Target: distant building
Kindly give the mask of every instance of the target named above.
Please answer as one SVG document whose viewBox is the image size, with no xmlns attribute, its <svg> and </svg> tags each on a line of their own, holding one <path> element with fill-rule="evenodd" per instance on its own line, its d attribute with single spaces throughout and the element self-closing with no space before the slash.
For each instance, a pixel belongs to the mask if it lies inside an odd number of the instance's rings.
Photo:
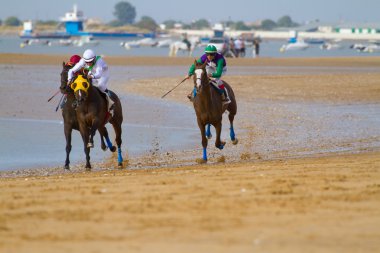
<svg viewBox="0 0 380 253">
<path fill-rule="evenodd" d="M 345 34 L 376 34 L 380 33 L 380 23 L 343 23 L 339 24 L 334 24 L 319 26 L 319 31 L 322 32 L 329 32 Z"/>
</svg>

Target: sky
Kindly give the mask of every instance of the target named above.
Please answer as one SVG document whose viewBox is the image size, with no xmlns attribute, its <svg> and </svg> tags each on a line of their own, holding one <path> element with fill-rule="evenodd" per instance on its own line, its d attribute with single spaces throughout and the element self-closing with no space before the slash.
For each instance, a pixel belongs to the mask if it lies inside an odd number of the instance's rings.
<svg viewBox="0 0 380 253">
<path fill-rule="evenodd" d="M 380 0 L 362 0 L 358 1 L 342 0 L 205 0 L 129 0 L 128 2 L 135 7 L 137 15 L 135 21 L 137 21 L 143 16 L 148 16 L 154 19 L 158 23 L 171 19 L 188 23 L 195 20 L 203 18 L 212 23 L 230 20 L 251 22 L 268 18 L 276 21 L 281 17 L 288 14 L 294 22 L 302 23 L 318 19 L 322 22 L 359 22 L 380 23 Z M 124 0 L 0 0 L 0 19 L 3 20 L 10 16 L 15 16 L 22 20 L 32 19 L 33 20 L 56 20 L 60 17 L 64 16 L 65 12 L 71 11 L 74 4 L 77 4 L 78 8 L 83 11 L 85 16 L 91 18 L 99 18 L 104 22 L 108 22 L 116 18 L 113 14 L 115 5 Z"/>
</svg>

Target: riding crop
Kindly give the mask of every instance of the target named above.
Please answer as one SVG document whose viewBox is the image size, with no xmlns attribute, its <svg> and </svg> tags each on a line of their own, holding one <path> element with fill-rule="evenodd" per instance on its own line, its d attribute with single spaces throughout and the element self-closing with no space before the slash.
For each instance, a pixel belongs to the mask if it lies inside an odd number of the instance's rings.
<svg viewBox="0 0 380 253">
<path fill-rule="evenodd" d="M 48 103 L 49 102 L 61 91 L 59 89 L 53 96 L 48 99 Z"/>
<path fill-rule="evenodd" d="M 65 95 L 66 94 L 62 94 L 62 95 L 57 106 L 55 111 L 58 111 L 58 109 L 61 104 L 62 100 Z"/>
<path fill-rule="evenodd" d="M 178 84 L 173 88 L 163 95 L 161 98 L 163 98 L 172 91 L 176 88 L 186 80 L 189 79 L 187 77 L 184 79 Z"/>
</svg>

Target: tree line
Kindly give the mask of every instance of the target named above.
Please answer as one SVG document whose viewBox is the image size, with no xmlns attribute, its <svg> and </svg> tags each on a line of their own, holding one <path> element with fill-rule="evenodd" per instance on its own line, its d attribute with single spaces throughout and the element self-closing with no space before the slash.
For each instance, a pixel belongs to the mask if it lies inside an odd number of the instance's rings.
<svg viewBox="0 0 380 253">
<path fill-rule="evenodd" d="M 159 27 L 159 26 L 154 19 L 148 16 L 142 16 L 138 22 L 135 22 L 136 14 L 136 9 L 133 5 L 126 1 L 122 1 L 115 4 L 113 15 L 117 18 L 106 24 L 112 27 L 117 27 L 127 25 L 131 25 L 152 31 L 156 31 Z M 253 24 L 249 25 L 242 21 L 226 21 L 222 22 L 225 26 L 235 30 L 251 30 L 253 29 L 270 30 L 280 27 L 296 27 L 300 24 L 293 22 L 290 16 L 286 15 L 275 21 L 268 19 L 263 20 L 260 24 Z M 167 30 L 174 28 L 176 24 L 180 24 L 183 29 L 206 29 L 211 28 L 211 24 L 205 19 L 199 19 L 188 24 L 181 21 L 171 20 L 167 20 L 163 22 Z M 0 18 L 0 25 L 13 26 L 20 26 L 22 22 L 16 16 L 12 16 L 5 19 L 3 23 Z M 57 25 L 59 22 L 50 20 L 48 21 L 39 21 L 36 24 Z"/>
</svg>

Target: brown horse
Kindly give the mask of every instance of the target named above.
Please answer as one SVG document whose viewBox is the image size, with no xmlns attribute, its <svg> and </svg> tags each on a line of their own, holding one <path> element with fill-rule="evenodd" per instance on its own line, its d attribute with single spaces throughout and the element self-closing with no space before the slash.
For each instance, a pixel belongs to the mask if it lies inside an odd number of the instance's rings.
<svg viewBox="0 0 380 253">
<path fill-rule="evenodd" d="M 68 170 L 70 169 L 70 160 L 69 158 L 72 146 L 71 147 L 72 130 L 79 130 L 79 124 L 77 119 L 76 112 L 74 105 L 76 101 L 73 90 L 67 85 L 68 73 L 69 69 L 70 69 L 75 65 L 63 62 L 63 68 L 61 74 L 61 83 L 60 87 L 61 93 L 65 95 L 64 103 L 62 103 L 62 113 L 64 124 L 64 130 L 66 141 L 66 157 L 65 164 L 64 168 Z M 108 132 L 101 129 L 99 132 L 101 137 L 101 148 L 105 151 L 107 147 L 104 141 L 103 136 L 106 138 L 108 146 L 112 152 L 116 151 L 115 147 L 109 144 L 110 143 L 108 135 Z"/>
<path fill-rule="evenodd" d="M 61 73 L 61 87 L 60 85 L 61 92 L 65 94 L 66 103 L 63 104 L 62 113 L 64 121 L 64 130 L 66 138 L 66 154 L 65 169 L 69 169 L 69 156 L 71 149 L 71 134 L 73 129 L 80 131 L 80 121 L 78 121 L 78 110 L 74 109 L 73 105 L 74 103 L 78 104 L 79 103 L 72 89 L 67 86 L 67 76 L 68 70 L 73 66 L 63 63 L 63 69 Z M 114 106 L 114 112 L 113 117 L 108 121 L 113 125 L 116 136 L 116 141 L 118 148 L 118 160 L 119 166 L 122 166 L 121 145 L 122 142 L 121 137 L 121 125 L 123 120 L 121 103 L 116 94 L 111 92 L 113 101 L 115 101 Z M 112 152 L 116 152 L 116 147 L 114 147 L 109 139 L 108 132 L 105 126 L 105 116 L 100 120 L 96 120 L 101 123 L 96 123 L 99 132 L 101 137 L 101 146 L 103 150 L 106 150 L 108 146 Z M 93 146 L 93 137 L 95 134 L 96 129 L 94 129 L 90 144 L 84 137 L 85 135 L 90 136 L 84 132 L 84 136 L 81 131 L 83 140 L 85 141 L 85 150 L 87 163 L 86 164 L 87 169 L 91 168 L 89 161 L 89 148 Z M 100 109 L 105 106 L 105 99 L 101 97 L 100 93 L 94 86 L 91 90 L 95 89 L 96 93 L 92 92 L 94 94 L 98 94 L 100 97 L 100 106 L 91 106 L 89 107 L 92 112 L 95 108 Z M 106 139 L 107 147 L 105 143 L 103 137 Z M 84 96 L 80 99 L 83 100 Z M 88 144 L 87 148 L 86 142 Z M 82 82 L 81 86 L 83 86 Z"/>
<path fill-rule="evenodd" d="M 231 102 L 227 105 L 223 105 L 220 92 L 211 82 L 207 75 L 206 68 L 206 63 L 202 64 L 194 61 L 195 68 L 193 80 L 194 80 L 194 92 L 196 95 L 193 101 L 193 103 L 197 118 L 197 122 L 201 132 L 203 151 L 203 161 L 207 162 L 207 146 L 208 142 L 207 138 L 211 138 L 210 125 L 214 126 L 216 130 L 216 137 L 215 146 L 220 149 L 223 149 L 225 142 L 221 141 L 220 137 L 222 128 L 222 119 L 223 113 L 227 110 L 229 111 L 230 131 L 230 137 L 234 146 L 238 143 L 233 126 L 233 121 L 237 111 L 237 106 L 234 93 L 231 87 L 228 83 L 224 82 L 224 85 L 228 92 Z M 207 130 L 205 129 L 207 124 Z"/>
</svg>

